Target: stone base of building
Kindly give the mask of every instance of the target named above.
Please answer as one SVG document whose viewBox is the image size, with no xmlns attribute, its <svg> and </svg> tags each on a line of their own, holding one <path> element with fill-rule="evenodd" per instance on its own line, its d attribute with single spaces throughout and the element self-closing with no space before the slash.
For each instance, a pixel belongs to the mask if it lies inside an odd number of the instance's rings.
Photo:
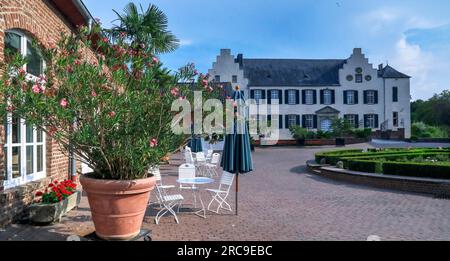
<svg viewBox="0 0 450 261">
<path fill-rule="evenodd" d="M 400 128 L 395 131 L 391 130 L 382 131 L 380 130 L 373 132 L 372 137 L 372 138 L 388 140 L 404 140 L 405 138 L 405 130 L 404 128 Z"/>
</svg>

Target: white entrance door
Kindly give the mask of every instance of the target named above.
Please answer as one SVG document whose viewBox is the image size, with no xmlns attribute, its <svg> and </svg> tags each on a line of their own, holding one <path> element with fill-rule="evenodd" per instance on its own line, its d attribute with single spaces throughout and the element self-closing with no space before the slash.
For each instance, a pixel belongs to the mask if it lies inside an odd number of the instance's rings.
<svg viewBox="0 0 450 261">
<path fill-rule="evenodd" d="M 331 131 L 332 120 L 330 119 L 324 119 L 322 120 L 321 121 L 321 125 L 320 123 L 321 130 L 327 132 Z"/>
</svg>

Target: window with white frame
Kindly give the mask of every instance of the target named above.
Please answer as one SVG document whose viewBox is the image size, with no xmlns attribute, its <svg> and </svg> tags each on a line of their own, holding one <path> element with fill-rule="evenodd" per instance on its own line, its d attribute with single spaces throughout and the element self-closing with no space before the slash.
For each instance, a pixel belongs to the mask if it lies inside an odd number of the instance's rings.
<svg viewBox="0 0 450 261">
<path fill-rule="evenodd" d="M 288 115 L 288 127 L 294 126 L 297 125 L 297 116 L 295 115 Z"/>
<path fill-rule="evenodd" d="M 347 98 L 346 97 L 347 101 L 347 104 L 352 105 L 356 103 L 355 92 L 356 91 L 348 91 L 346 92 Z"/>
<path fill-rule="evenodd" d="M 305 103 L 309 105 L 315 104 L 314 103 L 314 91 L 312 90 L 306 90 L 305 93 Z"/>
<path fill-rule="evenodd" d="M 368 128 L 377 128 L 376 123 L 376 118 L 375 114 L 369 114 L 367 115 L 366 116 L 366 120 L 365 127 Z"/>
<path fill-rule="evenodd" d="M 366 98 L 367 104 L 375 104 L 375 91 L 367 91 L 366 94 Z"/>
<path fill-rule="evenodd" d="M 262 99 L 262 90 L 254 90 L 254 98 L 257 104 L 259 104 L 261 99 Z"/>
<path fill-rule="evenodd" d="M 277 90 L 273 90 L 271 91 L 270 92 L 271 100 L 278 100 L 279 98 L 279 92 Z"/>
<path fill-rule="evenodd" d="M 330 90 L 324 90 L 323 93 L 323 101 L 325 105 L 329 105 L 332 104 L 332 91 Z"/>
<path fill-rule="evenodd" d="M 352 114 L 349 114 L 345 115 L 345 121 L 346 119 L 351 126 L 356 126 L 358 123 L 356 119 L 356 116 L 358 115 Z"/>
<path fill-rule="evenodd" d="M 314 127 L 314 115 L 305 115 L 305 124 L 304 128 L 311 129 L 315 128 Z"/>
<path fill-rule="evenodd" d="M 393 112 L 393 125 L 394 127 L 398 127 L 399 124 L 397 123 L 399 123 L 398 118 L 398 112 Z"/>
<path fill-rule="evenodd" d="M 293 105 L 296 104 L 297 97 L 296 96 L 296 91 L 294 90 L 288 90 L 288 103 L 289 105 Z"/>
<path fill-rule="evenodd" d="M 45 151 L 46 153 L 45 139 L 45 135 L 43 131 L 32 125 L 26 123 L 25 120 L 19 118 L 10 113 L 6 117 L 4 121 L 5 136 L 4 153 L 5 178 L 2 185 L 6 189 L 25 184 L 25 183 L 46 177 L 45 169 L 46 163 Z M 16 30 L 12 30 L 5 33 L 5 52 L 11 54 L 18 53 L 27 58 L 27 64 L 25 64 L 23 69 L 27 72 L 27 80 L 35 80 L 44 73 L 45 64 L 37 49 L 33 47 L 32 40 L 25 34 Z"/>
</svg>

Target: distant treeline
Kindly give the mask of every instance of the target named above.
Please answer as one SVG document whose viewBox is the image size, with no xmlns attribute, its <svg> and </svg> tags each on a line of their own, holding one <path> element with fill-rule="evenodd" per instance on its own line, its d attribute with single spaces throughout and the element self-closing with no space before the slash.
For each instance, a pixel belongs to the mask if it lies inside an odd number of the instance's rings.
<svg viewBox="0 0 450 261">
<path fill-rule="evenodd" d="M 450 90 L 445 90 L 440 94 L 436 94 L 431 98 L 425 101 L 423 100 L 417 100 L 411 103 L 412 121 L 414 123 L 423 123 L 427 125 L 432 129 L 440 129 L 439 133 L 447 133 L 447 136 L 449 136 L 450 128 Z M 423 128 L 414 128 L 420 126 L 413 126 L 413 130 L 413 136 L 422 137 L 424 136 L 424 133 L 417 130 L 424 128 L 423 124 L 418 124 Z M 426 130 L 425 132 L 425 136 L 429 135 Z M 435 134 L 430 136 L 436 136 Z"/>
</svg>

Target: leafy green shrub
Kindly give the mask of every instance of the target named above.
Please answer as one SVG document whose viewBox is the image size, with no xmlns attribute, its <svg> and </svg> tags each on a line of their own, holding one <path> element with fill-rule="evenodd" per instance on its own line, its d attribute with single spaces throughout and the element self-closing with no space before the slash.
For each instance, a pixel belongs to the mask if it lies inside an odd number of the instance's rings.
<svg viewBox="0 0 450 261">
<path fill-rule="evenodd" d="M 447 138 L 449 137 L 448 132 L 444 127 L 441 127 L 428 125 L 422 122 L 414 122 L 411 127 L 412 133 L 412 137 L 417 138 Z"/>
<path fill-rule="evenodd" d="M 353 131 L 353 135 L 358 138 L 361 138 L 366 139 L 370 137 L 372 133 L 372 130 L 370 128 L 366 128 L 364 129 L 354 129 Z"/>
<path fill-rule="evenodd" d="M 317 131 L 316 136 L 316 138 L 321 139 L 331 139 L 333 137 L 333 133 L 324 131 L 319 131 L 321 130 Z"/>
<path fill-rule="evenodd" d="M 294 126 L 290 126 L 289 129 L 294 139 L 298 140 L 302 140 L 306 139 L 308 131 L 308 130 L 297 125 L 292 125 Z"/>
</svg>

